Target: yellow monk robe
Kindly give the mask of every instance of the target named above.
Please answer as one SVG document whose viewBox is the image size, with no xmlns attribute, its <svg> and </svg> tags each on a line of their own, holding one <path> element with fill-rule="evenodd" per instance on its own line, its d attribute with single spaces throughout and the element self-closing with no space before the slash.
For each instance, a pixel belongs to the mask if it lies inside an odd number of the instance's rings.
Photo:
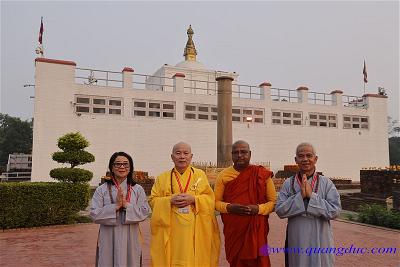
<svg viewBox="0 0 400 267">
<path fill-rule="evenodd" d="M 156 267 L 163 266 L 180 266 L 197 267 L 218 266 L 220 247 L 220 241 L 218 225 L 214 213 L 214 194 L 203 171 L 189 166 L 181 176 L 175 169 L 167 171 L 158 176 L 152 189 L 149 203 L 152 208 L 151 227 L 151 250 L 152 266 Z M 195 204 L 190 206 L 188 213 L 179 212 L 178 208 L 170 205 L 171 196 L 180 193 L 180 188 L 175 176 L 176 173 L 184 190 L 190 176 L 191 177 L 187 192 L 195 197 Z"/>
<path fill-rule="evenodd" d="M 219 175 L 216 181 L 215 188 L 214 187 L 215 192 L 216 210 L 222 213 L 228 213 L 226 208 L 229 203 L 223 201 L 223 197 L 225 186 L 228 182 L 234 180 L 240 173 L 231 166 L 231 167 L 224 169 Z M 276 191 L 272 179 L 266 179 L 266 193 L 267 203 L 259 204 L 259 210 L 258 214 L 263 215 L 267 215 L 271 213 L 274 209 L 275 204 L 276 200 Z"/>
</svg>

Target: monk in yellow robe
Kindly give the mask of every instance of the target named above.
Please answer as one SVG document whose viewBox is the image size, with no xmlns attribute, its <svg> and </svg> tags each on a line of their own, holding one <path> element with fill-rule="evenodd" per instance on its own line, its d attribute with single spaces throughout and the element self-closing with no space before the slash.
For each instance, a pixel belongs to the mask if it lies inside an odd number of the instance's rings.
<svg viewBox="0 0 400 267">
<path fill-rule="evenodd" d="M 176 266 L 199 267 L 218 266 L 220 246 L 220 241 L 218 225 L 214 214 L 215 202 L 214 194 L 203 171 L 190 165 L 193 156 L 190 145 L 180 142 L 173 147 L 171 157 L 175 166 L 170 170 L 166 171 L 158 176 L 152 189 L 149 203 L 153 210 L 151 221 L 151 252 L 152 266 L 156 267 L 163 266 Z"/>
<path fill-rule="evenodd" d="M 267 236 L 269 231 L 268 214 L 272 212 L 274 208 L 276 199 L 276 193 L 272 178 L 272 172 L 261 166 L 250 165 L 251 151 L 248 143 L 241 140 L 236 142 L 232 146 L 232 158 L 234 165 L 223 170 L 218 177 L 215 186 L 216 209 L 221 212 L 221 218 L 224 224 L 225 247 L 226 257 L 231 267 L 269 267 L 270 263 L 269 256 L 264 254 L 262 248 L 267 246 Z"/>
</svg>

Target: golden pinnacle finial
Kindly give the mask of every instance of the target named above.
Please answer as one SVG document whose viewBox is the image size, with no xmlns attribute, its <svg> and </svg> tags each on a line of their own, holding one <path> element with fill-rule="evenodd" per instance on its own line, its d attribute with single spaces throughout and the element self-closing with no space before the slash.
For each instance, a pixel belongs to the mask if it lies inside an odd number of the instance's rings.
<svg viewBox="0 0 400 267">
<path fill-rule="evenodd" d="M 187 31 L 188 36 L 189 35 L 193 35 L 194 33 L 193 29 L 192 28 L 190 24 L 189 27 Z"/>
<path fill-rule="evenodd" d="M 192 37 L 194 33 L 193 29 L 192 29 L 191 25 L 190 25 L 187 31 L 188 39 L 184 52 L 185 60 L 190 61 L 196 61 L 196 57 L 197 53 Z"/>
</svg>

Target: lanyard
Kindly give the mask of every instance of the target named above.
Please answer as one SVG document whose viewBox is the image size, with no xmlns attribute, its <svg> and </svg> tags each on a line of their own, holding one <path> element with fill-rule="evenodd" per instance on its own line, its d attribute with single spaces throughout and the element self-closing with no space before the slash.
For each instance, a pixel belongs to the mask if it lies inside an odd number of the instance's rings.
<svg viewBox="0 0 400 267">
<path fill-rule="evenodd" d="M 129 184 L 127 184 L 127 188 L 126 201 L 129 202 L 130 202 L 131 196 L 131 185 Z M 114 184 L 118 190 L 119 188 L 120 190 L 120 185 L 117 180 L 113 177 L 112 177 Z"/>
<path fill-rule="evenodd" d="M 314 173 L 311 185 L 312 191 L 314 191 L 316 194 L 318 190 L 318 182 L 316 186 L 315 185 L 316 181 L 317 182 L 319 177 L 317 172 L 315 170 L 315 173 Z M 301 181 L 299 177 L 299 173 L 296 174 L 296 179 L 300 187 L 301 187 Z M 315 186 L 315 188 L 313 187 Z"/>
<path fill-rule="evenodd" d="M 176 174 L 175 175 L 175 177 L 180 188 L 180 192 L 182 193 L 186 193 L 188 188 L 188 186 L 190 182 L 192 173 L 194 174 L 194 170 L 191 166 L 191 170 L 189 178 L 187 183 L 185 187 L 185 189 L 183 192 L 182 186 L 178 177 L 175 170 L 173 169 L 171 170 L 170 175 L 171 192 L 173 194 L 172 177 L 172 173 Z"/>
<path fill-rule="evenodd" d="M 184 190 L 183 191 L 182 186 L 179 178 L 176 172 L 174 170 L 174 174 L 179 186 L 181 194 L 182 193 L 186 193 L 191 179 L 192 172 L 190 172 L 190 174 Z"/>
</svg>

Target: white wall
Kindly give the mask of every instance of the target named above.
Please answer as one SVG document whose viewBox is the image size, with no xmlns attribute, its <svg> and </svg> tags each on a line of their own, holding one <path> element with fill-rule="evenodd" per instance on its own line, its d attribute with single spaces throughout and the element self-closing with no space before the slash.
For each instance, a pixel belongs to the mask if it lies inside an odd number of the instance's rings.
<svg viewBox="0 0 400 267">
<path fill-rule="evenodd" d="M 143 170 L 154 176 L 167 169 L 172 168 L 170 156 L 172 146 L 179 141 L 191 143 L 195 161 L 216 162 L 216 121 L 196 121 L 183 119 L 184 102 L 197 103 L 217 104 L 217 95 L 196 95 L 183 93 L 183 78 L 176 76 L 178 86 L 171 92 L 132 89 L 132 83 L 124 84 L 124 88 L 117 88 L 75 84 L 75 66 L 36 61 L 36 75 L 32 175 L 32 181 L 51 181 L 48 171 L 61 165 L 51 160 L 51 153 L 57 151 L 57 139 L 65 133 L 79 131 L 91 142 L 87 150 L 95 155 L 96 162 L 82 166 L 94 172 L 93 185 L 98 184 L 100 177 L 105 174 L 109 158 L 114 151 L 125 151 L 133 156 L 136 170 Z M 325 174 L 334 177 L 348 177 L 359 181 L 359 171 L 362 167 L 377 166 L 385 166 L 389 164 L 386 120 L 387 112 L 387 99 L 373 96 L 367 97 L 368 109 L 346 108 L 341 105 L 335 106 L 271 101 L 267 91 L 265 100 L 257 100 L 233 98 L 233 106 L 254 107 L 265 108 L 264 123 L 243 123 L 233 122 L 233 140 L 242 139 L 250 142 L 253 162 L 271 162 L 271 168 L 275 171 L 282 169 L 284 164 L 294 164 L 294 151 L 297 144 L 307 141 L 315 145 L 319 159 L 317 168 Z M 338 128 L 311 127 L 307 125 L 295 126 L 271 125 L 271 109 L 303 111 L 303 123 L 308 112 L 337 113 Z M 122 97 L 124 104 L 122 116 L 75 114 L 74 109 L 75 94 Z M 144 118 L 132 117 L 133 99 L 149 99 L 176 102 L 176 119 Z M 342 114 L 368 116 L 370 130 L 342 129 Z M 129 71 L 123 75 L 132 75 Z"/>
</svg>

